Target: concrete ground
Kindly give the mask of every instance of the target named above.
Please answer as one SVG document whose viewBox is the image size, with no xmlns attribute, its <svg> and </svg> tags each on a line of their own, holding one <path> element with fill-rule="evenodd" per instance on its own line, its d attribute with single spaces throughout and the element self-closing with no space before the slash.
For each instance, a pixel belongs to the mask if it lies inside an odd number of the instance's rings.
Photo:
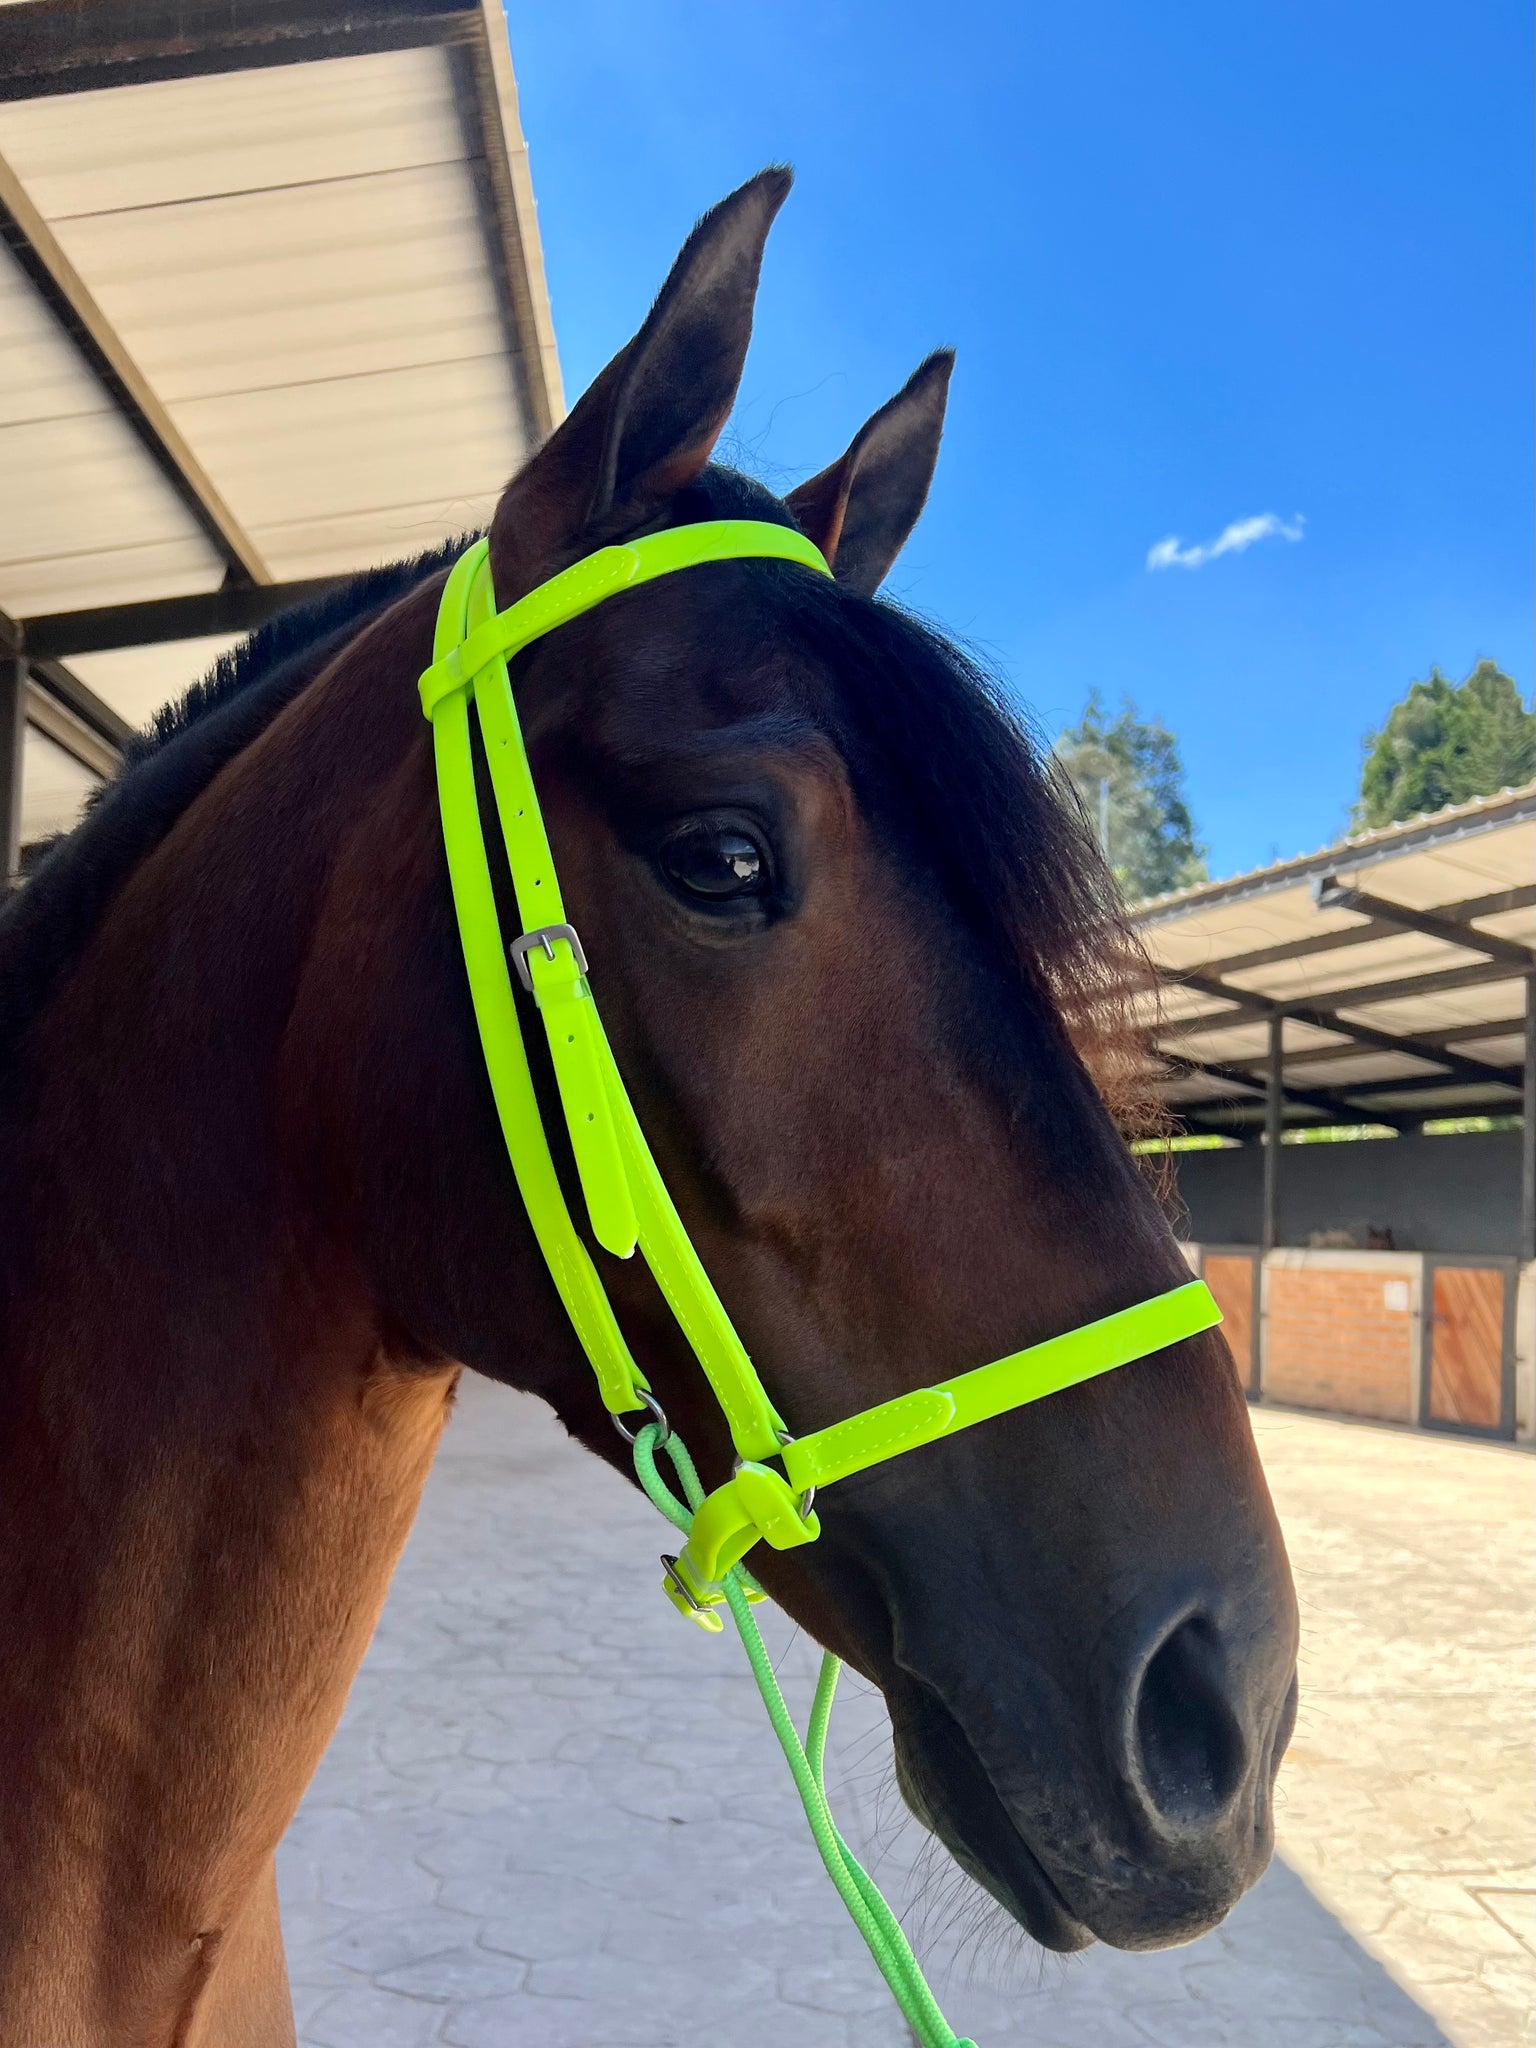
<svg viewBox="0 0 1536 2048">
<path fill-rule="evenodd" d="M 321 2048 L 902 2048 L 906 2033 L 816 1859 L 734 1635 L 707 1638 L 678 1619 L 656 1591 L 659 1518 L 613 1474 L 570 1445 L 537 1403 L 481 1383 L 467 1386 L 345 1720 L 280 1853 L 279 1870 L 301 2043 Z M 888 1741 L 878 1700 L 851 1690 L 835 1724 L 829 1783 L 845 1831 L 903 1911 L 954 2026 L 992 2048 L 1510 2048 L 1530 2040 L 1536 1893 L 1532 1768 L 1532 1458 L 1502 1447 L 1261 1409 L 1253 1416 L 1296 1566 L 1305 1629 L 1302 1718 L 1281 1782 L 1280 1857 L 1223 1928 L 1185 1949 L 1141 1957 L 1096 1950 L 1067 1963 L 1032 1952 L 924 1842 L 890 1790 Z M 792 1699 L 804 1711 L 815 1661 L 806 1643 L 769 1620 Z"/>
</svg>

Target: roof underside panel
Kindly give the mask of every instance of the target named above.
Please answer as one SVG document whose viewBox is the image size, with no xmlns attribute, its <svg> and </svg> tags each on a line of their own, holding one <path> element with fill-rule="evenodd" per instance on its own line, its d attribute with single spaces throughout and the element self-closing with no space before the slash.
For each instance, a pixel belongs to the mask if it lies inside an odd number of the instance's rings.
<svg viewBox="0 0 1536 2048">
<path fill-rule="evenodd" d="M 1213 884 L 1149 906 L 1141 924 L 1149 950 L 1164 974 L 1153 1041 L 1172 1061 L 1225 1070 L 1211 1075 L 1172 1065 L 1160 1087 L 1168 1102 L 1221 1118 L 1251 1120 L 1267 1071 L 1272 1014 L 1281 1014 L 1283 1085 L 1314 1099 L 1286 1103 L 1288 1117 L 1313 1121 L 1318 1115 L 1415 1117 L 1518 1110 L 1526 989 L 1536 936 L 1536 786 L 1487 799 L 1231 883 Z M 1330 875 L 1366 901 L 1319 906 L 1313 888 Z M 1526 960 L 1492 957 L 1478 935 L 1528 949 Z"/>
<path fill-rule="evenodd" d="M 1231 967 L 1222 979 L 1234 986 L 1278 1002 L 1305 1002 L 1325 1004 L 1333 992 L 1434 971 L 1449 964 L 1468 964 L 1484 956 L 1418 933 L 1408 932 L 1250 969 Z"/>
<path fill-rule="evenodd" d="M 444 50 L 413 49 L 0 105 L 0 148 L 181 434 L 279 579 L 341 572 L 414 550 L 486 521 L 497 492 L 528 450 L 528 429 L 487 257 L 481 205 Z M 23 575 L 17 541 L 0 531 L 0 604 L 12 611 L 53 610 L 216 586 L 224 568 L 136 442 L 84 380 L 66 414 L 53 395 L 33 411 L 23 456 L 28 477 L 58 479 L 46 503 L 27 512 L 33 560 Z M 67 346 L 38 305 L 46 347 L 27 380 L 42 389 L 68 375 Z M 111 577 L 98 527 L 148 546 Z"/>
<path fill-rule="evenodd" d="M 1530 881 L 1536 876 L 1536 818 L 1494 830 L 1448 835 L 1446 843 L 1397 857 L 1388 855 L 1362 864 L 1341 863 L 1340 870 L 1353 885 L 1420 909 L 1473 897 Z"/>
<path fill-rule="evenodd" d="M 454 130 L 454 106 L 440 51 L 404 51 L 141 84 L 133 87 L 11 102 L 2 116 L 6 153 L 42 212 L 52 223 L 246 192 L 313 185 L 347 175 L 360 176 L 458 159 L 464 152 Z"/>
<path fill-rule="evenodd" d="M 1520 1007 L 1521 983 L 1513 980 L 1504 983 L 1485 981 L 1466 988 L 1390 998 L 1340 1013 L 1341 1018 L 1366 1023 L 1375 1029 L 1404 1036 L 1420 1036 L 1503 1016 Z"/>
<path fill-rule="evenodd" d="M 0 471 L 7 483 L 0 495 L 0 608 L 15 615 L 58 609 L 79 602 L 104 604 L 216 588 L 225 565 L 62 333 L 8 249 L 0 243 L 0 357 L 6 368 L 0 383 Z"/>
<path fill-rule="evenodd" d="M 22 843 L 31 844 L 73 828 L 100 780 L 44 733 L 29 725 L 25 734 L 22 775 Z"/>
</svg>

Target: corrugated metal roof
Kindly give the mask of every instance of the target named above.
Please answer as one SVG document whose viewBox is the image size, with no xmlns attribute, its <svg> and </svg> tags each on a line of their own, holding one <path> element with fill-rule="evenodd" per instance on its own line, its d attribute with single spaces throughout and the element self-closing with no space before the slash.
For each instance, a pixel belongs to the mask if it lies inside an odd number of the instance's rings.
<svg viewBox="0 0 1536 2048">
<path fill-rule="evenodd" d="M 1163 978 L 1158 1004 L 1145 1006 L 1164 1094 L 1188 1123 L 1205 1129 L 1238 1128 L 1261 1119 L 1272 1019 L 1280 1018 L 1287 1113 L 1296 1122 L 1411 1121 L 1429 1115 L 1520 1110 L 1527 984 L 1536 962 L 1536 783 L 1340 841 L 1336 846 L 1139 905 L 1135 917 Z"/>
</svg>

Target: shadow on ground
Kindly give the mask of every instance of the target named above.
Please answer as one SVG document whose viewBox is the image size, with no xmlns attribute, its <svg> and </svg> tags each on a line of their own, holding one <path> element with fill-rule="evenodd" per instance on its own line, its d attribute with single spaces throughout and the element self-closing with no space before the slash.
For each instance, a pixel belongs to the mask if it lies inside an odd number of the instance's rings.
<svg viewBox="0 0 1536 2048">
<path fill-rule="evenodd" d="M 839 2048 L 901 2048 L 906 2036 L 885 1991 L 818 1865 L 738 1645 L 682 1626 L 655 1589 L 659 1526 L 647 1503 L 568 1443 L 537 1404 L 479 1384 L 467 1390 L 343 1725 L 280 1852 L 279 1871 L 301 2043 L 311 2048 Z M 953 2024 L 988 2048 L 1435 2048 L 1449 2039 L 1293 1873 L 1279 1862 L 1221 1929 L 1186 1949 L 1139 1957 L 1098 1950 L 1065 1963 L 971 1926 L 977 1894 L 957 1890 L 950 1865 L 927 1874 L 920 1831 L 892 1816 L 879 1700 L 854 1694 L 841 1709 L 834 1741 L 833 1801 L 916 1931 Z M 811 1651 L 778 1623 L 787 1681 L 802 1706 L 809 1696 Z"/>
</svg>

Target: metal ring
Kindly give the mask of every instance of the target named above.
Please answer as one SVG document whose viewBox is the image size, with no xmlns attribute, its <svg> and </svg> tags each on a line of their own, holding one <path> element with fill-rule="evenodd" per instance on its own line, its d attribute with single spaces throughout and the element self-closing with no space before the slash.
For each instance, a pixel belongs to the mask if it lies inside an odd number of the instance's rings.
<svg viewBox="0 0 1536 2048">
<path fill-rule="evenodd" d="M 636 1393 L 649 1411 L 659 1431 L 655 1448 L 659 1448 L 670 1439 L 670 1426 L 664 1410 L 648 1389 L 636 1388 Z M 628 1444 L 633 1445 L 639 1433 L 628 1430 L 618 1414 L 611 1414 L 610 1419 L 620 1435 Z M 642 1423 L 641 1428 L 650 1426 Z"/>
</svg>

